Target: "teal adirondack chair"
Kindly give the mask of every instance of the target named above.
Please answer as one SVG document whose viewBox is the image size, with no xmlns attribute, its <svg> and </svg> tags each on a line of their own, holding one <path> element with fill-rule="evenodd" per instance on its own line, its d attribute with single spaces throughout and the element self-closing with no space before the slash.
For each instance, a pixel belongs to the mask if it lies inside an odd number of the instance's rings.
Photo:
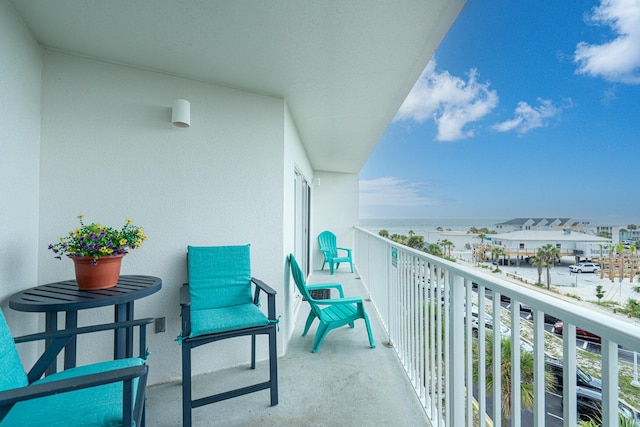
<svg viewBox="0 0 640 427">
<path fill-rule="evenodd" d="M 323 231 L 318 237 L 320 249 L 324 256 L 323 264 L 321 270 L 324 269 L 325 264 L 329 264 L 330 270 L 330 274 L 334 275 L 334 266 L 338 269 L 341 262 L 349 262 L 351 270 L 353 274 L 353 269 L 351 249 L 338 247 L 336 243 L 336 237 L 331 231 Z M 339 256 L 338 250 L 347 252 L 345 256 Z"/>
<path fill-rule="evenodd" d="M 370 346 L 372 348 L 376 348 L 372 334 L 368 316 L 366 312 L 362 298 L 358 297 L 353 297 L 345 298 L 341 285 L 336 283 L 328 283 L 316 285 L 306 285 L 304 276 L 293 255 L 289 256 L 291 272 L 297 287 L 302 295 L 310 304 L 311 310 L 307 319 L 302 337 L 306 335 L 315 318 L 319 319 L 319 323 L 314 340 L 312 352 L 316 353 L 328 333 L 334 329 L 348 324 L 352 329 L 354 326 L 354 321 L 358 319 L 363 319 L 366 325 Z M 317 300 L 312 298 L 309 291 L 326 288 L 334 288 L 338 290 L 340 298 L 336 299 L 321 299 Z"/>
</svg>

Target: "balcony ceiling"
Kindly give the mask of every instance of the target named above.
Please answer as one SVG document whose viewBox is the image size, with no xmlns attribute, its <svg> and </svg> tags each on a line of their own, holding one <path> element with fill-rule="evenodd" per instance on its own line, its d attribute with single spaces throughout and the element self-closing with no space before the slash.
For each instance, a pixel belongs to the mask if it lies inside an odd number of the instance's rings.
<svg viewBox="0 0 640 427">
<path fill-rule="evenodd" d="M 45 47 L 120 64 L 284 98 L 290 109 L 314 169 L 328 171 L 358 173 L 462 7 L 466 0 L 375 1 L 367 0 L 271 1 L 249 0 L 224 1 L 186 0 L 55 0 L 10 0 L 37 40 Z"/>
</svg>

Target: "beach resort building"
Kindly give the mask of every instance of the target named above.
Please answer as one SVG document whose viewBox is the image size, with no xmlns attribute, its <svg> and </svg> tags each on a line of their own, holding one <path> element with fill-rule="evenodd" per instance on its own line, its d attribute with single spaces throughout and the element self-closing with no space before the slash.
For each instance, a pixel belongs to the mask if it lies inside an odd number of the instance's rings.
<svg viewBox="0 0 640 427">
<path fill-rule="evenodd" d="M 487 236 L 485 239 L 486 257 L 488 252 L 489 259 L 492 247 L 500 247 L 504 249 L 506 259 L 527 262 L 536 255 L 539 249 L 548 244 L 558 249 L 561 257 L 572 257 L 573 261 L 583 259 L 595 259 L 599 257 L 601 246 L 608 255 L 608 248 L 612 240 L 589 234 L 576 232 L 567 229 L 563 231 L 552 230 L 540 231 L 527 230 L 523 231 L 516 231 Z"/>
<path fill-rule="evenodd" d="M 495 225 L 498 231 L 504 233 L 514 231 L 537 230 L 554 230 L 573 229 L 581 225 L 581 223 L 570 218 L 515 218 Z"/>
<path fill-rule="evenodd" d="M 0 305 L 14 336 L 43 331 L 44 315 L 10 309 L 9 298 L 19 291 L 72 277 L 71 260 L 56 260 L 47 247 L 76 226 L 78 214 L 87 221 L 118 225 L 128 218 L 143 226 L 148 239 L 140 249 L 124 257 L 122 275 L 152 275 L 162 279 L 162 290 L 135 303 L 135 317 L 161 319 L 149 336 L 148 425 L 178 425 L 180 407 L 181 352 L 175 338 L 180 333 L 179 289 L 187 280 L 187 245 L 251 245 L 251 274 L 277 290 L 278 354 L 282 360 L 280 391 L 286 396 L 276 408 L 269 407 L 266 397 L 230 399 L 201 409 L 200 425 L 300 425 L 308 422 L 329 425 L 473 425 L 478 413 L 496 417 L 485 405 L 488 398 L 499 408 L 500 392 L 486 395 L 486 375 L 481 375 L 477 410 L 471 391 L 471 332 L 464 320 L 472 283 L 535 307 L 537 317 L 547 312 L 565 320 L 568 341 L 573 338 L 571 325 L 578 325 L 606 338 L 603 346 L 604 420 L 617 420 L 618 376 L 615 363 L 618 344 L 640 351 L 637 332 L 624 323 L 515 285 L 490 275 L 399 246 L 358 227 L 358 173 L 464 5 L 464 0 L 433 0 L 372 3 L 368 1 L 172 1 L 168 0 L 56 1 L 0 0 L 0 195 L 3 201 L 0 239 Z M 370 317 L 378 323 L 375 351 L 360 342 L 361 323 L 348 335 L 335 331 L 318 354 L 311 354 L 299 332 L 308 310 L 291 279 L 287 255 L 293 252 L 310 281 L 342 282 L 349 295 L 365 294 Z M 249 364 L 248 341 L 237 340 L 193 357 L 194 374 L 219 372 Z M 334 276 L 319 270 L 324 261 L 316 240 L 322 230 L 333 230 L 341 246 L 353 248 L 355 273 L 339 268 Z M 100 360 L 113 352 L 113 339 L 97 333 L 77 342 L 77 364 Z M 575 357 L 563 358 L 569 381 L 564 390 L 565 425 L 575 425 Z M 113 321 L 113 310 L 105 307 L 77 312 L 80 326 Z M 534 325 L 537 379 L 544 379 L 543 324 L 538 320 Z M 544 381 L 536 381 L 534 421 L 541 426 L 545 415 Z M 20 347 L 20 360 L 29 367 L 43 350 L 45 344 Z M 191 107 L 176 125 L 172 124 L 173 102 Z M 423 298 L 433 291 L 446 303 L 426 310 Z M 520 341 L 519 316 L 512 318 L 512 342 Z M 522 227 L 567 227 L 556 219 L 538 225 L 526 223 Z M 159 401 L 153 387 L 168 383 L 166 399 Z M 419 407 L 418 421 L 414 423 L 404 405 Z M 257 361 L 267 360 L 267 346 L 258 346 Z M 513 398 L 513 413 L 521 413 L 521 401 Z M 322 380 L 328 373 L 340 375 L 336 381 Z M 319 369 L 304 370 L 311 363 Z"/>
</svg>

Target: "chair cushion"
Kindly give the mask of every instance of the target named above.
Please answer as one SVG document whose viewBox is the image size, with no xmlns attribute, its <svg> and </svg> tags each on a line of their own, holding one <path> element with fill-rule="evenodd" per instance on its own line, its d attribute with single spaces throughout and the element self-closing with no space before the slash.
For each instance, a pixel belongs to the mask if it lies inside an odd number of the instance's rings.
<svg viewBox="0 0 640 427">
<path fill-rule="evenodd" d="M 0 310 L 0 391 L 26 386 L 28 383 L 27 377 L 18 355 L 13 337 L 12 337 L 3 314 Z"/>
<path fill-rule="evenodd" d="M 189 286 L 191 301 L 191 310 L 212 309 L 250 303 L 251 299 L 250 245 L 242 246 L 188 247 L 188 266 Z"/>
<path fill-rule="evenodd" d="M 268 318 L 262 313 L 258 307 L 251 303 L 247 304 L 228 307 L 197 310 L 191 310 L 191 338 L 203 335 L 227 331 L 267 325 L 269 322 Z"/>
<path fill-rule="evenodd" d="M 0 424 L 1 426 L 122 426 L 122 395 L 123 389 L 122 382 L 59 394 L 17 403 Z M 129 358 L 110 361 L 70 369 L 48 376 L 33 383 L 45 383 L 128 367 L 143 365 L 145 361 L 138 358 Z M 134 379 L 134 400 L 138 380 Z"/>
</svg>

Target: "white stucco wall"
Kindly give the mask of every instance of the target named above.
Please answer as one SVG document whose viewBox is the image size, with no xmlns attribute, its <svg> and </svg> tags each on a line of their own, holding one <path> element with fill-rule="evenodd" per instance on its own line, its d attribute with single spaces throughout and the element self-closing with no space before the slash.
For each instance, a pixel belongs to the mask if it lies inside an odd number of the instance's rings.
<svg viewBox="0 0 640 427">
<path fill-rule="evenodd" d="M 187 280 L 186 245 L 228 245 L 252 243 L 252 274 L 278 290 L 278 315 L 285 308 L 283 286 L 283 219 L 284 124 L 285 108 L 283 99 L 250 93 L 55 52 L 47 51 L 44 60 L 40 194 L 40 264 L 38 282 L 45 283 L 73 276 L 71 260 L 57 261 L 45 247 L 76 225 L 76 215 L 83 214 L 86 221 L 118 226 L 127 218 L 144 227 L 149 238 L 140 249 L 129 254 L 123 261 L 122 274 L 147 274 L 163 278 L 163 291 L 136 303 L 136 317 L 167 317 L 167 333 L 149 335 L 151 383 L 180 378 L 180 351 L 175 339 L 180 331 L 178 289 Z M 194 353 L 194 372 L 204 372 L 248 361 L 248 342 L 217 343 Z M 174 128 L 170 123 L 171 105 L 174 98 L 185 98 L 191 102 L 191 127 L 187 129 Z M 79 344 L 79 362 L 110 351 L 111 340 L 105 339 L 90 345 Z M 80 324 L 112 319 L 111 308 L 80 312 Z"/>
<path fill-rule="evenodd" d="M 330 230 L 336 235 L 338 247 L 354 248 L 354 234 L 353 227 L 359 222 L 359 183 L 358 174 L 350 174 L 316 171 L 313 177 L 320 178 L 320 185 L 314 188 L 312 199 L 314 203 L 311 242 L 311 251 L 312 269 L 320 269 L 323 261 L 323 256 L 319 251 L 317 236 L 324 230 Z M 347 267 L 341 266 L 345 272 Z"/>
<path fill-rule="evenodd" d="M 7 0 L 0 0 L 0 196 L 1 203 L 0 216 L 0 305 L 14 336 L 33 331 L 37 323 L 36 315 L 26 318 L 8 308 L 8 297 L 15 292 L 37 284 L 38 247 L 38 193 L 40 126 L 40 94 L 42 63 L 42 53 L 38 45 Z"/>
</svg>

